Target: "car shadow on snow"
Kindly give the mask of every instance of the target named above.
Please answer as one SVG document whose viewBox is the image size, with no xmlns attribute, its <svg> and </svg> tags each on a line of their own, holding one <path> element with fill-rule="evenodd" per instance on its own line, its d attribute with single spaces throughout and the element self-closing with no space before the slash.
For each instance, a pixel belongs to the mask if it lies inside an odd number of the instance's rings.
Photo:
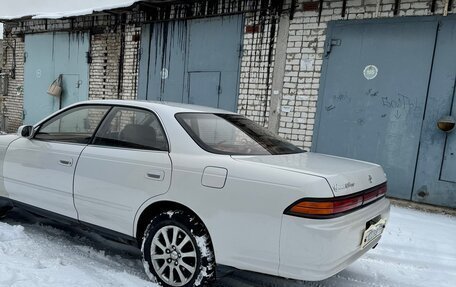
<svg viewBox="0 0 456 287">
<path fill-rule="evenodd" d="M 120 256 L 126 259 L 141 259 L 141 252 L 137 247 L 108 239 L 93 230 L 77 224 L 67 224 L 32 214 L 22 209 L 15 208 L 8 213 L 8 216 L 1 221 L 9 224 L 22 225 L 25 229 L 32 228 L 34 232 L 46 233 L 47 237 L 62 237 L 76 245 L 85 245 L 97 251 L 103 251 L 104 254 L 112 256 Z"/>
<path fill-rule="evenodd" d="M 56 241 L 63 238 L 70 243 L 78 246 L 83 245 L 104 256 L 119 257 L 129 260 L 138 260 L 138 269 L 142 267 L 141 262 L 141 252 L 137 247 L 110 240 L 91 230 L 76 224 L 72 225 L 62 223 L 49 219 L 37 216 L 20 209 L 16 208 L 9 212 L 7 217 L 1 221 L 13 225 L 22 225 L 31 237 L 35 233 L 39 233 L 43 234 L 51 240 L 55 239 Z M 344 271 L 337 275 L 324 281 L 316 282 L 309 282 L 290 280 L 262 274 L 234 269 L 228 267 L 220 266 L 217 270 L 217 281 L 214 287 L 285 287 L 300 287 L 309 286 L 313 287 L 336 286 L 366 286 L 358 283 L 363 283 L 350 280 L 351 285 L 338 284 L 353 276 L 343 276 Z M 141 278 L 146 279 L 145 273 Z M 138 270 L 138 274 L 141 274 L 142 270 Z"/>
</svg>

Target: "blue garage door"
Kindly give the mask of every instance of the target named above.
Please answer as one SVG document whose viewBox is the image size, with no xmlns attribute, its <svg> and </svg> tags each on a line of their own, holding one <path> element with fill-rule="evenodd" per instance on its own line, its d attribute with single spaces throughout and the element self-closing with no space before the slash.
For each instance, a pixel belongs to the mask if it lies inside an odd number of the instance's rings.
<svg viewBox="0 0 456 287">
<path fill-rule="evenodd" d="M 441 131 L 437 128 L 437 122 L 440 117 L 451 114 L 456 74 L 455 33 L 455 23 L 454 18 L 443 19 L 430 17 L 424 18 L 333 22 L 328 29 L 328 39 L 318 106 L 318 116 L 313 147 L 314 151 L 379 163 L 385 168 L 389 182 L 389 195 L 399 198 L 409 199 L 446 206 L 456 206 L 456 192 L 454 160 L 450 146 L 454 146 L 454 136 Z"/>
<path fill-rule="evenodd" d="M 425 117 L 424 118 L 419 153 L 412 199 L 416 201 L 445 206 L 456 207 L 456 129 L 451 132 L 446 133 L 438 129 L 437 124 L 442 117 L 449 116 L 456 119 L 456 22 L 456 16 L 452 16 L 439 21 L 439 27 L 435 50 L 434 62 L 429 87 Z"/>
<path fill-rule="evenodd" d="M 241 15 L 223 17 L 149 24 L 143 27 L 141 46 L 141 54 L 138 99 L 159 100 L 203 105 L 237 111 L 237 98 L 239 82 L 239 76 L 243 19 Z"/>
<path fill-rule="evenodd" d="M 60 108 L 82 100 L 88 100 L 88 89 L 89 67 L 87 60 L 87 54 L 89 51 L 89 37 L 88 33 L 70 33 L 61 32 L 55 33 L 30 34 L 25 36 L 25 56 L 24 79 L 24 124 L 33 124 Z M 63 90 L 60 99 L 47 94 L 47 91 L 52 82 L 60 76 L 58 75 L 62 75 L 62 84 Z"/>
</svg>

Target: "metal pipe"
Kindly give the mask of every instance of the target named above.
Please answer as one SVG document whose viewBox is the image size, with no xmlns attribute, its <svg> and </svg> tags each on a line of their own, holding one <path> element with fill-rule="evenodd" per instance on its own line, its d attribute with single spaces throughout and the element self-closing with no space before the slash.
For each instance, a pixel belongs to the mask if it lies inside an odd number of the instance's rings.
<svg viewBox="0 0 456 287">
<path fill-rule="evenodd" d="M 290 9 L 290 13 L 289 18 L 291 20 L 293 20 L 295 11 L 296 9 L 296 0 L 292 0 L 291 5 L 289 11 Z M 283 4 L 282 6 L 281 13 L 283 10 Z"/>
<path fill-rule="evenodd" d="M 401 1 L 399 0 L 395 0 L 394 10 L 393 14 L 396 15 L 400 14 L 399 13 L 399 10 Z"/>
<path fill-rule="evenodd" d="M 125 44 L 125 29 L 126 15 L 122 14 L 120 18 L 120 51 L 118 67 L 118 75 L 117 98 L 121 100 L 121 96 L 123 85 L 123 74 L 124 70 L 123 63 L 124 65 Z"/>
<path fill-rule="evenodd" d="M 435 12 L 436 8 L 436 0 L 432 0 L 430 11 L 433 13 Z"/>
<path fill-rule="evenodd" d="M 318 20 L 318 25 L 320 24 L 321 20 L 322 12 L 323 8 L 323 4 L 324 0 L 319 0 L 319 5 Z"/>
<path fill-rule="evenodd" d="M 342 6 L 341 17 L 344 18 L 345 18 L 346 14 L 346 10 L 347 0 L 343 0 Z"/>
</svg>

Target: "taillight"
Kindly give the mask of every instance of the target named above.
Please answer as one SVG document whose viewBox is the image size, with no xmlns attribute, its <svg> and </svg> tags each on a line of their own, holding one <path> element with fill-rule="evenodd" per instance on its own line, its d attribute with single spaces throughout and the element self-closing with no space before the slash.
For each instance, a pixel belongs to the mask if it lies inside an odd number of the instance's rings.
<svg viewBox="0 0 456 287">
<path fill-rule="evenodd" d="M 310 201 L 304 200 L 299 202 L 295 205 L 290 208 L 290 213 L 298 214 L 319 215 L 330 215 L 342 212 L 353 209 L 362 205 L 363 201 L 362 196 L 358 196 L 360 197 L 339 200 L 337 201 L 320 201 L 322 202 L 314 201 Z"/>
<path fill-rule="evenodd" d="M 386 194 L 387 188 L 386 182 L 383 184 L 355 194 L 347 196 L 331 198 L 309 198 L 301 200 L 293 204 L 285 210 L 285 214 L 311 218 L 330 218 L 340 216 L 354 210 L 371 203 L 381 198 Z"/>
<path fill-rule="evenodd" d="M 387 188 L 386 184 L 384 184 L 375 189 L 371 191 L 370 190 L 366 191 L 363 195 L 363 203 L 365 204 L 376 200 L 380 197 L 386 194 Z"/>
</svg>

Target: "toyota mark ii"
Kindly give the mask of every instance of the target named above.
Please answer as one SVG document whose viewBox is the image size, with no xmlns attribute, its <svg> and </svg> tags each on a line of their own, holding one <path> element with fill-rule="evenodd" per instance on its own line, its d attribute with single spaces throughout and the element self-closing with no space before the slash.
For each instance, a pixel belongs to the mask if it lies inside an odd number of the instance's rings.
<svg viewBox="0 0 456 287">
<path fill-rule="evenodd" d="M 61 110 L 32 126 L 23 126 L 14 134 L 0 136 L 0 215 L 4 215 L 13 205 L 35 213 L 91 227 L 107 236 L 137 244 L 142 250 L 145 270 L 151 280 L 166 286 L 202 286 L 210 284 L 215 278 L 216 264 L 283 277 L 304 280 L 322 280 L 339 272 L 378 243 L 389 215 L 389 202 L 386 198 L 386 178 L 381 166 L 370 163 L 304 151 L 238 114 L 216 109 L 189 105 L 135 101 L 99 100 L 78 103 Z"/>
</svg>

